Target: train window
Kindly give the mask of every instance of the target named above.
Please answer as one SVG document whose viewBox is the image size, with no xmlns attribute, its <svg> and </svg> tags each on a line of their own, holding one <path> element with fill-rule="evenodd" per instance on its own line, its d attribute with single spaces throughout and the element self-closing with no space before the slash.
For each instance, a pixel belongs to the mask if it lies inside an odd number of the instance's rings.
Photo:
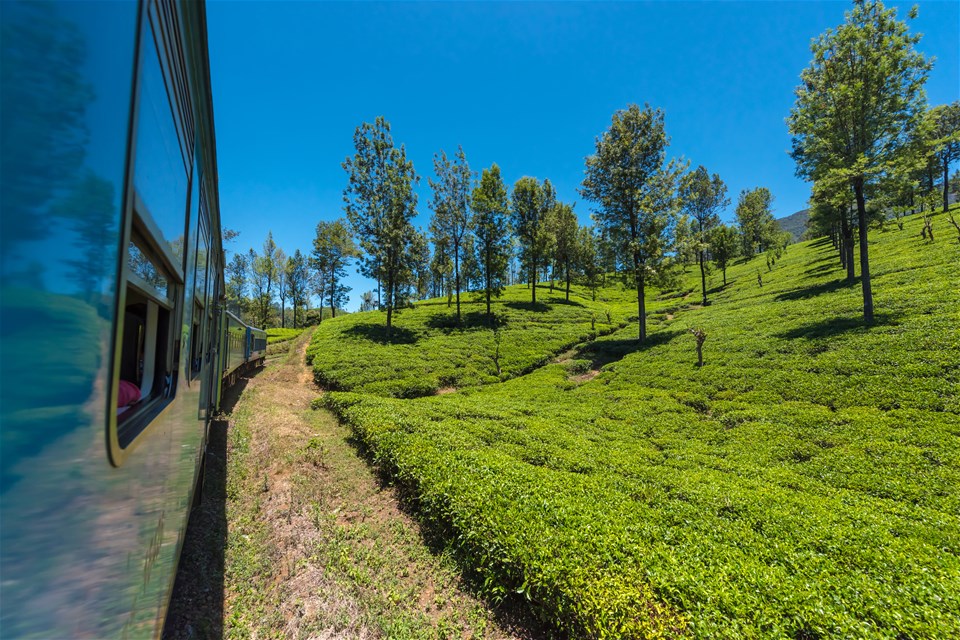
<svg viewBox="0 0 960 640">
<path fill-rule="evenodd" d="M 157 242 L 163 242 L 182 264 L 183 257 L 183 239 L 186 226 L 184 208 L 187 201 L 188 174 L 189 168 L 182 153 L 175 113 L 166 89 L 155 37 L 150 21 L 146 19 L 144 36 L 141 41 L 142 53 L 141 57 L 139 111 L 137 130 L 134 183 L 137 193 L 149 210 L 158 231 Z"/>
<path fill-rule="evenodd" d="M 192 146 L 175 102 L 169 97 L 176 94 L 176 78 L 170 74 L 171 66 L 161 66 L 161 55 L 168 56 L 171 52 L 159 46 L 153 23 L 157 15 L 151 8 L 143 22 L 138 69 L 138 108 L 134 141 L 133 177 L 126 232 L 129 236 L 123 263 L 121 289 L 122 306 L 117 316 L 116 355 L 113 381 L 116 404 L 108 432 L 110 457 L 114 464 L 121 464 L 125 451 L 166 407 L 176 391 L 179 362 L 180 332 L 184 291 L 187 217 L 189 200 L 190 165 L 182 150 Z"/>
<path fill-rule="evenodd" d="M 197 237 L 195 269 L 194 274 L 194 310 L 192 316 L 191 345 L 191 380 L 196 379 L 201 373 L 205 356 L 204 337 L 207 325 L 205 311 L 208 306 L 207 296 L 208 242 L 207 225 L 205 219 L 206 211 L 201 203 Z"/>
<path fill-rule="evenodd" d="M 174 286 L 169 272 L 146 246 L 146 242 L 136 234 L 128 247 L 125 294 L 120 351 L 117 418 L 117 439 L 120 447 L 126 448 L 174 393 L 174 346 L 172 342 L 173 314 L 175 306 L 170 294 Z"/>
</svg>

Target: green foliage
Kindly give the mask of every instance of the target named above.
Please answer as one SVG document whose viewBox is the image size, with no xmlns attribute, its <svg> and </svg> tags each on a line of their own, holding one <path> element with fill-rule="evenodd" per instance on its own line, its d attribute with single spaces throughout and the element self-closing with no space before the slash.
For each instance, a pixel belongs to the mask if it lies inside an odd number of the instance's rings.
<svg viewBox="0 0 960 640">
<path fill-rule="evenodd" d="M 452 251 L 453 283 L 456 299 L 458 323 L 461 319 L 461 310 L 460 295 L 463 283 L 461 271 L 464 254 L 464 242 L 469 230 L 470 185 L 473 175 L 466 160 L 462 147 L 458 147 L 457 153 L 452 163 L 443 151 L 434 156 L 434 166 L 437 180 L 427 179 L 433 192 L 432 208 L 435 213 L 429 225 L 434 238 Z"/>
<path fill-rule="evenodd" d="M 344 191 L 344 207 L 353 232 L 359 241 L 364 254 L 361 263 L 361 273 L 381 283 L 383 295 L 380 303 L 386 311 L 386 333 L 390 336 L 394 311 L 406 304 L 410 286 L 415 284 L 413 269 L 417 256 L 412 249 L 418 235 L 410 221 L 416 216 L 417 196 L 413 186 L 420 181 L 403 146 L 394 146 L 389 123 L 379 115 L 373 124 L 364 123 L 354 131 L 355 154 L 345 159 L 342 165 L 348 176 L 348 185 Z"/>
<path fill-rule="evenodd" d="M 504 382 L 428 398 L 399 400 L 358 393 L 327 393 L 324 402 L 363 440 L 400 484 L 415 495 L 422 515 L 445 529 L 479 573 L 487 594 L 495 599 L 516 591 L 573 637 L 606 638 L 693 635 L 700 637 L 956 637 L 960 632 L 960 373 L 960 295 L 954 278 L 960 252 L 956 243 L 919 244 L 920 217 L 907 217 L 905 233 L 879 234 L 875 276 L 886 313 L 870 326 L 857 320 L 859 292 L 845 283 L 828 240 L 793 245 L 759 289 L 752 280 L 764 257 L 729 266 L 729 286 L 715 294 L 712 306 L 690 310 L 666 306 L 684 299 L 663 295 L 648 341 L 638 345 L 627 326 L 578 349 L 568 364 L 550 364 Z M 434 351 L 442 343 L 453 355 L 474 352 L 490 332 L 456 332 L 448 343 L 421 334 L 443 307 L 435 303 L 416 307 L 404 320 L 423 313 L 409 351 L 358 352 L 344 319 L 329 323 L 337 332 L 312 344 L 315 371 L 355 358 L 361 367 L 424 379 L 426 352 L 438 364 L 450 357 Z M 532 313 L 506 318 L 503 360 L 522 368 L 516 347 L 539 343 L 564 329 L 562 322 L 585 323 L 592 311 L 554 303 L 541 324 Z M 700 368 L 692 359 L 691 328 L 707 332 L 713 345 Z M 610 286 L 599 291 L 623 312 L 627 294 Z M 588 366 L 600 372 L 589 380 L 571 377 Z M 354 387 L 377 393 L 375 378 Z M 464 371 L 471 360 L 461 358 L 451 370 Z"/>
<path fill-rule="evenodd" d="M 737 232 L 734 227 L 727 225 L 719 225 L 711 230 L 709 237 L 712 257 L 718 268 L 721 269 L 723 276 L 723 283 L 725 286 L 727 282 L 726 271 L 728 266 L 734 258 L 739 255 L 740 245 Z"/>
<path fill-rule="evenodd" d="M 921 36 L 910 34 L 906 24 L 896 19 L 896 9 L 888 9 L 878 0 L 857 1 L 841 26 L 828 30 L 812 42 L 813 61 L 801 74 L 801 84 L 796 91 L 797 98 L 788 120 L 798 174 L 833 191 L 852 189 L 856 197 L 864 319 L 870 323 L 874 316 L 867 234 L 866 192 L 881 179 L 896 171 L 913 150 L 915 135 L 925 110 L 925 97 L 923 89 L 931 64 L 916 48 Z"/>
<path fill-rule="evenodd" d="M 472 192 L 472 211 L 471 227 L 477 239 L 476 248 L 476 260 L 479 270 L 484 295 L 487 302 L 488 314 L 492 313 L 490 306 L 490 300 L 501 296 L 506 283 L 508 262 L 510 253 L 508 213 L 509 207 L 507 191 L 501 177 L 498 165 L 494 164 L 489 168 L 482 171 L 479 183 Z"/>
<path fill-rule="evenodd" d="M 359 257 L 359 252 L 349 231 L 345 220 L 340 219 L 332 221 L 322 221 L 317 224 L 310 264 L 316 272 L 314 291 L 320 299 L 328 302 L 332 317 L 336 315 L 336 309 L 345 306 L 350 288 L 342 284 L 342 280 L 346 275 L 346 267 L 352 259 Z"/>
<path fill-rule="evenodd" d="M 727 194 L 727 187 L 717 173 L 710 176 L 706 168 L 701 165 L 695 170 L 683 176 L 680 182 L 679 195 L 683 211 L 691 218 L 693 237 L 693 245 L 701 273 L 702 304 L 707 304 L 706 273 L 706 253 L 709 248 L 712 230 L 720 224 L 719 213 L 730 204 Z"/>
<path fill-rule="evenodd" d="M 772 212 L 773 197 L 768 188 L 759 187 L 751 190 L 743 189 L 739 195 L 738 202 L 735 213 L 741 236 L 743 256 L 750 257 L 762 253 L 768 248 L 772 240 L 770 232 L 776 228 Z"/>
<path fill-rule="evenodd" d="M 563 275 L 566 285 L 566 299 L 569 300 L 569 287 L 571 274 L 577 255 L 577 244 L 579 225 L 572 206 L 558 202 L 555 207 L 552 216 L 554 243 L 554 263 Z"/>
<path fill-rule="evenodd" d="M 948 207 L 949 183 L 949 166 L 960 158 L 960 100 L 953 103 L 935 106 L 928 110 L 926 117 L 929 122 L 930 137 L 929 141 L 930 151 L 937 164 L 938 168 L 942 173 L 942 206 L 945 211 Z"/>
<path fill-rule="evenodd" d="M 581 195 L 597 204 L 595 220 L 630 263 L 637 287 L 639 338 L 642 343 L 646 336 L 646 320 L 644 283 L 649 272 L 658 270 L 665 257 L 669 236 L 668 232 L 676 197 L 676 181 L 684 167 L 674 161 L 666 162 L 666 151 L 669 141 L 665 131 L 663 111 L 646 105 L 641 110 L 635 103 L 613 115 L 611 125 L 596 141 L 596 153 L 586 159 L 585 175 L 581 188 Z"/>
<path fill-rule="evenodd" d="M 536 304 L 538 269 L 543 266 L 552 239 L 548 219 L 556 203 L 555 191 L 548 179 L 540 185 L 535 178 L 524 176 L 515 183 L 511 197 L 511 222 L 521 249 L 520 257 L 529 272 L 528 281 L 531 286 L 532 303 Z"/>
</svg>

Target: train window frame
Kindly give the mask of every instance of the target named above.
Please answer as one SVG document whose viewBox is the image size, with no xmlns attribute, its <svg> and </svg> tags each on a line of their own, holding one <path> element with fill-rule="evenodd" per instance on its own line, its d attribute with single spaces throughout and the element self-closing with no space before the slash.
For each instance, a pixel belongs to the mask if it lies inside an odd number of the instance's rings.
<svg viewBox="0 0 960 640">
<path fill-rule="evenodd" d="M 181 91 L 184 87 L 170 86 L 164 56 L 169 54 L 160 44 L 153 11 L 140 11 L 130 120 L 127 125 L 128 145 L 122 229 L 118 259 L 113 342 L 108 382 L 107 441 L 108 459 L 113 466 L 119 467 L 161 420 L 161 416 L 172 404 L 177 393 L 180 374 L 182 337 L 180 328 L 184 320 L 184 300 L 187 289 L 187 265 L 190 253 L 189 230 L 194 181 L 199 178 L 197 165 L 191 162 L 184 170 L 186 187 L 182 203 L 165 215 L 179 217 L 183 222 L 184 242 L 179 256 L 157 222 L 137 186 L 137 145 L 141 112 L 142 72 L 146 51 L 153 50 L 159 59 L 168 101 L 172 92 Z M 139 378 L 135 382 L 146 396 L 122 411 L 118 406 L 122 368 L 129 374 L 131 360 Z M 133 248 L 153 267 L 146 272 L 160 275 L 166 286 L 158 288 L 135 271 L 131 263 Z M 193 134 L 183 130 L 182 114 L 171 104 L 171 113 L 177 138 L 176 143 L 182 148 L 185 143 L 182 136 Z M 137 323 L 128 326 L 128 319 Z"/>
<path fill-rule="evenodd" d="M 130 359 L 129 349 L 132 345 L 137 351 L 135 358 L 140 374 L 139 380 L 132 381 L 140 388 L 143 397 L 125 408 L 117 407 L 116 399 L 112 404 L 109 435 L 111 459 L 118 466 L 176 397 L 180 353 L 177 334 L 182 308 L 181 298 L 184 287 L 182 272 L 164 251 L 164 247 L 144 232 L 152 227 L 149 210 L 136 208 L 132 212 L 130 239 L 122 254 L 122 316 L 117 319 L 118 363 L 114 368 L 111 379 L 114 391 L 112 397 L 117 398 L 123 373 L 122 363 Z M 153 266 L 166 281 L 166 290 L 162 291 L 136 273 L 130 263 L 131 247 L 135 247 Z M 143 320 L 142 337 L 133 345 L 127 332 L 127 323 L 131 318 L 131 310 L 145 304 L 146 313 Z"/>
</svg>

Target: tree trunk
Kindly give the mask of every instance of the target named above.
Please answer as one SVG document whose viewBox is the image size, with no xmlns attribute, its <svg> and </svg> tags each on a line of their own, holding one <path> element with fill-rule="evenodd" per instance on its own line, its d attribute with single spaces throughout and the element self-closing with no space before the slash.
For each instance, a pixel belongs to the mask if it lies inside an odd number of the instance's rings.
<svg viewBox="0 0 960 640">
<path fill-rule="evenodd" d="M 846 268 L 846 280 L 851 283 L 855 280 L 853 253 L 853 243 L 852 230 L 848 219 L 848 215 L 845 211 L 841 216 L 841 231 L 842 235 L 841 246 L 841 265 Z"/>
<path fill-rule="evenodd" d="M 723 278 L 723 282 L 724 288 L 727 284 L 726 273 L 726 264 L 725 262 L 723 267 L 722 268 Z"/>
<path fill-rule="evenodd" d="M 634 262 L 635 276 L 638 300 L 639 343 L 643 343 L 646 338 L 645 315 L 644 284 L 644 278 L 639 259 L 635 252 L 634 257 Z"/>
<path fill-rule="evenodd" d="M 486 305 L 488 322 L 491 326 L 493 325 L 491 309 L 491 291 L 492 285 L 491 262 L 491 249 L 489 241 L 486 246 L 485 257 L 485 274 L 486 296 Z"/>
<path fill-rule="evenodd" d="M 531 269 L 531 277 L 532 299 L 532 303 L 535 307 L 536 303 L 536 296 L 537 276 L 536 259 L 535 256 L 532 260 Z"/>
<path fill-rule="evenodd" d="M 949 188 L 949 162 L 946 160 L 944 160 L 943 167 L 943 210 L 945 213 L 948 209 L 949 204 L 948 200 Z"/>
<path fill-rule="evenodd" d="M 566 291 L 565 296 L 566 301 L 569 301 L 570 291 L 570 266 L 568 261 L 565 266 L 566 287 Z"/>
<path fill-rule="evenodd" d="M 868 244 L 868 235 L 862 179 L 854 182 L 854 189 L 857 203 L 858 221 L 858 230 L 860 254 L 861 278 L 864 306 L 864 321 L 871 324 L 874 319 L 874 308 L 869 267 Z"/>
<path fill-rule="evenodd" d="M 701 274 L 702 294 L 702 301 L 704 306 L 708 305 L 706 288 L 705 271 L 705 266 L 704 253 L 702 250 L 698 252 L 698 260 Z"/>
<path fill-rule="evenodd" d="M 392 258 L 388 253 L 386 291 L 387 299 L 386 310 L 387 314 L 386 337 L 389 339 L 392 335 L 392 321 L 394 297 L 394 287 L 393 278 L 394 278 Z"/>
<path fill-rule="evenodd" d="M 331 284 L 330 294 L 331 317 L 335 319 L 335 293 L 336 289 L 335 284 L 335 279 L 331 278 L 330 286 Z"/>
<path fill-rule="evenodd" d="M 459 266 L 459 248 L 456 242 L 454 246 L 455 272 L 455 277 L 456 303 L 457 325 L 461 325 L 460 283 Z"/>
</svg>

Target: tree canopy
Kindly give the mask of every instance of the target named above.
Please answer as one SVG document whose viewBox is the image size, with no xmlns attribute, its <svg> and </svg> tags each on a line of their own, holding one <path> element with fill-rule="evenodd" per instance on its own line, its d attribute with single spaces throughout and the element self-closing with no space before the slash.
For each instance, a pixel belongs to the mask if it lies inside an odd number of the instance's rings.
<svg viewBox="0 0 960 640">
<path fill-rule="evenodd" d="M 787 122 L 793 139 L 792 157 L 797 162 L 797 175 L 823 184 L 844 186 L 853 190 L 857 204 L 861 273 L 865 321 L 873 321 L 873 301 L 870 277 L 864 188 L 894 170 L 901 156 L 909 146 L 925 109 L 924 87 L 931 64 L 915 47 L 921 36 L 910 34 L 907 25 L 896 18 L 896 9 L 887 9 L 879 0 L 856 2 L 841 25 L 822 34 L 811 43 L 813 60 L 801 74 L 801 84 L 796 90 L 796 101 Z"/>
<path fill-rule="evenodd" d="M 676 181 L 683 167 L 679 162 L 666 160 L 666 151 L 669 141 L 665 131 L 663 111 L 646 105 L 642 109 L 633 103 L 625 110 L 618 111 L 613 115 L 611 127 L 596 140 L 596 152 L 586 159 L 586 174 L 581 187 L 581 195 L 597 204 L 595 220 L 631 258 L 637 289 L 640 343 L 646 339 L 645 282 L 648 275 L 657 270 L 663 260 L 668 243 L 668 233 L 676 198 Z"/>
</svg>

